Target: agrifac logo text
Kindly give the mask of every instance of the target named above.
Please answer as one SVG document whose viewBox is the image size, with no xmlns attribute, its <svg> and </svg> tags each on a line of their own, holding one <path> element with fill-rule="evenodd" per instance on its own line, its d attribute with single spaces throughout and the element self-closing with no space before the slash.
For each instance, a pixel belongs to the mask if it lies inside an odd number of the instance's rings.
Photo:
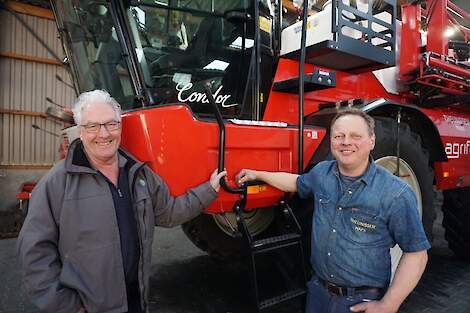
<svg viewBox="0 0 470 313">
<path fill-rule="evenodd" d="M 449 159 L 457 159 L 461 157 L 463 155 L 468 155 L 470 152 L 470 140 L 468 140 L 464 143 L 446 143 L 445 147 L 445 151 Z"/>
</svg>

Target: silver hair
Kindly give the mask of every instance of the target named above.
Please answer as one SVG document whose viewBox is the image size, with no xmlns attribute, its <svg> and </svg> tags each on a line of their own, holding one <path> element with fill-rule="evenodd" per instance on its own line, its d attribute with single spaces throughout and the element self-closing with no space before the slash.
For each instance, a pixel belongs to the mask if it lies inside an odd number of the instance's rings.
<svg viewBox="0 0 470 313">
<path fill-rule="evenodd" d="M 104 103 L 108 104 L 112 107 L 115 112 L 116 116 L 116 121 L 121 121 L 121 106 L 107 91 L 103 90 L 92 90 L 94 91 L 85 92 L 79 95 L 77 100 L 72 109 L 75 122 L 77 125 L 81 125 L 81 117 L 83 110 L 92 106 L 97 103 Z"/>
</svg>

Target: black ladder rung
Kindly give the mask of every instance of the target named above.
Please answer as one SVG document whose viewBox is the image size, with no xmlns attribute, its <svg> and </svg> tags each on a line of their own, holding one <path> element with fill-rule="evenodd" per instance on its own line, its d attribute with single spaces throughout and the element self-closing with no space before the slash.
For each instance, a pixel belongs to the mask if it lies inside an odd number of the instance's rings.
<svg viewBox="0 0 470 313">
<path fill-rule="evenodd" d="M 282 248 L 296 244 L 300 242 L 301 235 L 297 233 L 290 233 L 284 234 L 279 236 L 271 237 L 254 241 L 252 244 L 252 248 L 254 252 L 263 252 L 280 248 Z"/>
<path fill-rule="evenodd" d="M 293 299 L 303 295 L 307 292 L 303 289 L 299 288 L 294 290 L 293 290 L 271 298 L 267 299 L 264 300 L 259 303 L 259 310 L 263 310 L 264 309 L 283 302 Z"/>
</svg>

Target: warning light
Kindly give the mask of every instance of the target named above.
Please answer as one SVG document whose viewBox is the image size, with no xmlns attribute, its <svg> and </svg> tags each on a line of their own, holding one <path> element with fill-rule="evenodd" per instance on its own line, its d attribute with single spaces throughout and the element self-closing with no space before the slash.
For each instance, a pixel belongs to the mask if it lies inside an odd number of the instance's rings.
<svg viewBox="0 0 470 313">
<path fill-rule="evenodd" d="M 265 185 L 254 185 L 252 186 L 248 186 L 247 189 L 247 194 L 256 194 L 267 190 L 267 186 Z"/>
<path fill-rule="evenodd" d="M 444 178 L 448 178 L 450 176 L 449 172 L 443 172 L 443 176 Z"/>
</svg>

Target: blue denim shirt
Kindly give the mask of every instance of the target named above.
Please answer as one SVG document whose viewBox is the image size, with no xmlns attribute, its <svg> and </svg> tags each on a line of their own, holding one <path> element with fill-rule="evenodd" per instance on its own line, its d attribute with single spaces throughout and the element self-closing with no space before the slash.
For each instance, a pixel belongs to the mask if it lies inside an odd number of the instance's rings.
<svg viewBox="0 0 470 313">
<path fill-rule="evenodd" d="M 411 188 L 404 182 L 373 162 L 371 162 L 363 176 L 343 191 L 341 185 L 336 161 L 323 161 L 307 173 L 297 178 L 297 191 L 301 198 L 315 197 L 313 221 L 312 223 L 311 262 L 317 276 L 341 286 L 354 287 L 364 286 L 385 287 L 389 285 L 391 274 L 391 262 L 389 249 L 397 243 L 404 252 L 414 252 L 429 249 L 430 245 L 426 238 L 417 209 L 417 200 Z"/>
</svg>

